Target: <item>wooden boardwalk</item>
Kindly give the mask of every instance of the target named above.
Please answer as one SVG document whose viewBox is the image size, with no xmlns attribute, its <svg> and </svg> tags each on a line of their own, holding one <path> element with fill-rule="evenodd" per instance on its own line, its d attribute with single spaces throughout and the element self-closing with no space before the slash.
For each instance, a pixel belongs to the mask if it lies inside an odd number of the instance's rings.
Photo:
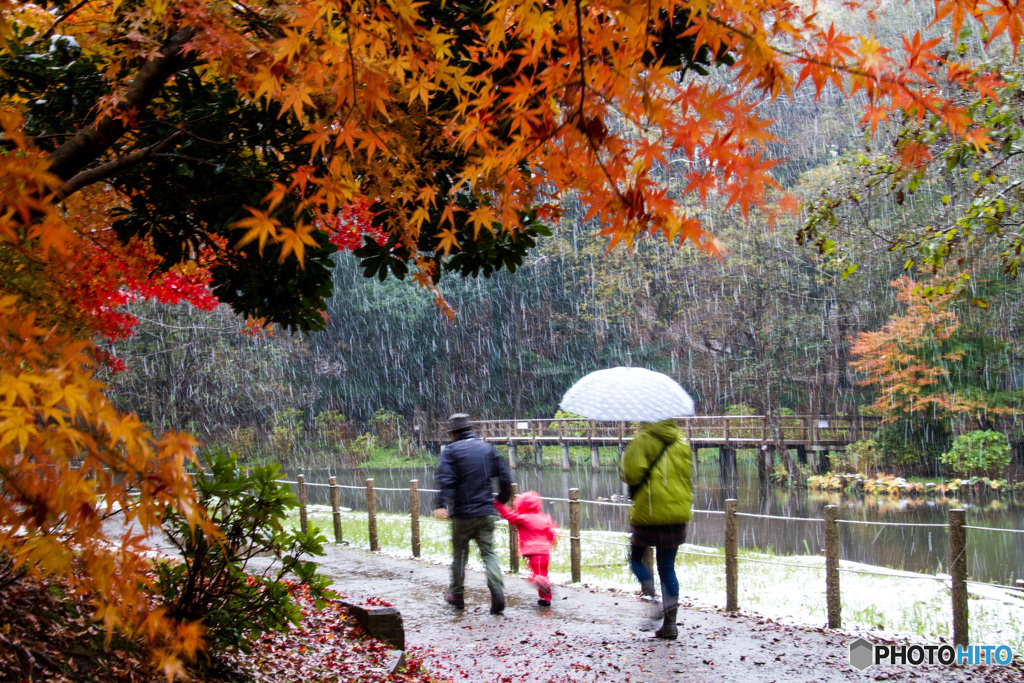
<svg viewBox="0 0 1024 683">
<path fill-rule="evenodd" d="M 541 443 L 545 445 L 561 444 L 610 446 L 630 441 L 638 426 L 625 422 L 597 422 L 590 419 L 564 419 L 522 420 L 479 420 L 474 422 L 474 429 L 482 439 L 499 443 Z M 763 445 L 774 446 L 776 437 L 766 416 L 700 416 L 677 419 L 677 423 L 694 447 L 758 448 Z M 870 438 L 880 425 L 880 418 L 868 417 L 819 416 L 786 416 L 781 418 L 781 437 L 788 446 L 842 447 L 859 440 Z"/>
<path fill-rule="evenodd" d="M 780 441 L 784 448 L 796 450 L 798 461 L 822 472 L 828 470 L 830 452 L 844 449 L 853 442 L 873 438 L 883 421 L 878 417 L 826 415 L 782 416 L 776 429 L 766 415 L 700 416 L 676 419 L 691 445 L 696 459 L 701 449 L 718 448 L 723 480 L 735 481 L 735 451 L 741 449 L 759 450 L 758 467 L 762 480 L 773 466 L 774 453 Z M 599 469 L 598 449 L 602 447 L 618 447 L 620 455 L 639 426 L 626 422 L 602 422 L 580 418 L 555 419 L 473 420 L 474 431 L 484 440 L 508 446 L 509 463 L 514 469 L 520 464 L 519 449 L 532 447 L 534 465 L 541 466 L 543 447 L 561 447 L 563 469 L 570 469 L 570 446 L 590 446 L 593 469 Z M 1024 414 L 996 417 L 990 427 L 1006 434 L 1017 450 L 1024 444 Z M 419 438 L 438 447 L 449 440 L 445 425 L 441 424 L 423 431 Z M 951 425 L 954 434 L 980 428 L 975 422 L 962 421 Z M 815 452 L 817 457 L 808 464 L 808 451 Z"/>
</svg>

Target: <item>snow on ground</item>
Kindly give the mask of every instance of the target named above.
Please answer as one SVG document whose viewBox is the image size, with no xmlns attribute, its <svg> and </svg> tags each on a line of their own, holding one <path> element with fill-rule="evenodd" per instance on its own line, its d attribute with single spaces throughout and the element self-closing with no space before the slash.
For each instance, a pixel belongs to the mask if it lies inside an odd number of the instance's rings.
<svg viewBox="0 0 1024 683">
<path fill-rule="evenodd" d="M 952 639 L 952 616 L 949 583 L 933 576 L 841 560 L 840 582 L 843 630 L 851 634 L 889 638 L 901 637 L 926 643 Z M 739 550 L 739 609 L 786 623 L 819 627 L 827 625 L 824 556 L 781 556 L 754 551 Z M 985 585 L 968 584 L 970 639 L 971 644 L 1010 645 L 1019 656 L 1024 652 L 1024 592 Z M 628 538 L 624 532 L 581 531 L 582 583 L 597 588 L 634 591 L 638 588 L 627 564 Z M 680 550 L 676 568 L 683 599 L 696 606 L 723 608 L 726 602 L 723 550 L 686 544 Z M 407 558 L 411 553 L 409 515 L 379 514 L 377 518 L 379 544 L 383 553 Z M 450 558 L 450 531 L 448 523 L 420 517 L 421 560 L 447 565 Z M 370 547 L 365 512 L 342 512 L 344 540 L 355 547 Z M 570 584 L 568 530 L 561 530 L 561 539 L 552 555 L 550 572 L 554 584 Z M 329 506 L 309 506 L 309 521 L 333 541 L 333 525 Z M 499 522 L 494 543 L 506 572 L 509 565 L 508 530 L 506 522 Z M 470 555 L 470 567 L 483 570 L 475 550 Z"/>
</svg>

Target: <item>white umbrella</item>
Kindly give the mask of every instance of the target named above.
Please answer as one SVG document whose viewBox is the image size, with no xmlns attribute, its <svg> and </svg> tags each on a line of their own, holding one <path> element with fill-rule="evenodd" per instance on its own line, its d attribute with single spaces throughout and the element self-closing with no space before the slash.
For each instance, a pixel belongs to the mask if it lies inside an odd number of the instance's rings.
<svg viewBox="0 0 1024 683">
<path fill-rule="evenodd" d="M 693 400 L 675 380 L 664 374 L 637 367 L 617 367 L 592 372 L 576 382 L 564 395 L 559 408 L 599 421 L 631 421 L 654 422 L 670 418 L 691 416 L 695 414 Z"/>
</svg>

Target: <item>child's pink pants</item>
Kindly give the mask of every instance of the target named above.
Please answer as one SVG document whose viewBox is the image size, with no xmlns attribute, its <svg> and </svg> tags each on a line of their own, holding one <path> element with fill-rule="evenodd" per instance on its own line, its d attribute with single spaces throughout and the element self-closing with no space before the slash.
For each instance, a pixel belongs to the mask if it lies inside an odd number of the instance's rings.
<svg viewBox="0 0 1024 683">
<path fill-rule="evenodd" d="M 550 601 L 552 596 L 548 574 L 548 570 L 550 558 L 549 554 L 533 554 L 524 556 L 529 566 L 531 573 L 529 580 L 537 585 L 540 599 L 546 600 Z"/>
</svg>

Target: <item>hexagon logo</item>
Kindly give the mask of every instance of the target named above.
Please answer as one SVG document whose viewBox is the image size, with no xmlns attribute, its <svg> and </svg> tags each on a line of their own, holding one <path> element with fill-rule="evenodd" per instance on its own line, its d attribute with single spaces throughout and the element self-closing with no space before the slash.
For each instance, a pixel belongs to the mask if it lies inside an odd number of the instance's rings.
<svg viewBox="0 0 1024 683">
<path fill-rule="evenodd" d="M 851 665 L 857 669 L 862 671 L 870 666 L 874 664 L 874 648 L 872 644 L 863 638 L 859 638 L 849 644 L 849 660 Z"/>
</svg>

